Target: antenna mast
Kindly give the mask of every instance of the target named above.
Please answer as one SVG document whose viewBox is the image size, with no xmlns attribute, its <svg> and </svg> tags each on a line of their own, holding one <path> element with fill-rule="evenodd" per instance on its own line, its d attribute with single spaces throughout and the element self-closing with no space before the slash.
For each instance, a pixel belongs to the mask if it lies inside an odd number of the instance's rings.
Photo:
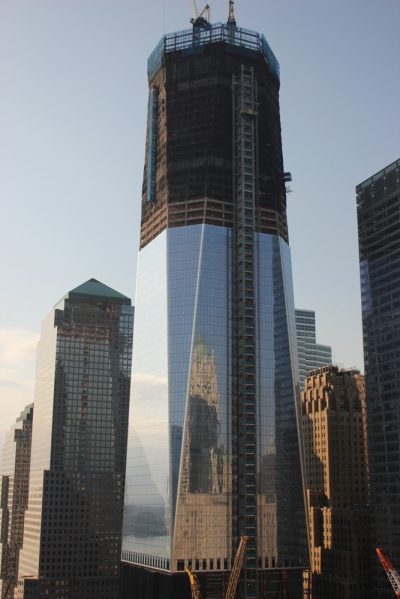
<svg viewBox="0 0 400 599">
<path fill-rule="evenodd" d="M 228 24 L 236 25 L 236 22 L 234 12 L 234 2 L 233 0 L 229 0 L 229 9 L 228 20 Z"/>
</svg>

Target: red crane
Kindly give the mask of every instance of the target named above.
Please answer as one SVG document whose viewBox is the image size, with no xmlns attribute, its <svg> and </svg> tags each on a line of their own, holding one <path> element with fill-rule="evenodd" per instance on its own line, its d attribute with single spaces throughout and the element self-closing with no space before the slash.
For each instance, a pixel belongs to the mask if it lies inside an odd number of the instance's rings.
<svg viewBox="0 0 400 599">
<path fill-rule="evenodd" d="M 396 594 L 396 597 L 400 598 L 400 576 L 391 563 L 380 548 L 376 548 L 376 551 L 379 557 L 383 567 L 384 568 L 389 579 Z"/>
</svg>

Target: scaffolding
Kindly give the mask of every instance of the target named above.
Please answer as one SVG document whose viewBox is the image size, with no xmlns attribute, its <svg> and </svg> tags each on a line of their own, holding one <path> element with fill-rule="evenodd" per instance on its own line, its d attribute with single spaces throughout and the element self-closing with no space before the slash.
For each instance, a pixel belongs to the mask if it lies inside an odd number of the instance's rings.
<svg viewBox="0 0 400 599">
<path fill-rule="evenodd" d="M 279 79 L 280 75 L 280 68 L 277 60 L 264 35 L 258 33 L 253 31 L 238 27 L 232 24 L 216 23 L 172 33 L 165 35 L 160 41 L 148 59 L 148 76 L 150 81 L 162 65 L 162 58 L 165 53 L 180 51 L 195 51 L 200 52 L 203 47 L 209 44 L 221 42 L 225 42 L 230 45 L 261 53 L 268 65 L 272 73 Z"/>
</svg>

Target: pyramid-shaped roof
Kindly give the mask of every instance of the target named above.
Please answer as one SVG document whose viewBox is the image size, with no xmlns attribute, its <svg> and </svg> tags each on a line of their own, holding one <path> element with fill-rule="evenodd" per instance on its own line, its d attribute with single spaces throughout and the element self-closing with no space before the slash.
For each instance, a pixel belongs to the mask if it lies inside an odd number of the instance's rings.
<svg viewBox="0 0 400 599">
<path fill-rule="evenodd" d="M 68 294 L 68 298 L 79 298 L 77 297 L 95 298 L 107 300 L 116 300 L 126 304 L 127 303 L 131 304 L 131 299 L 93 278 L 91 279 L 72 290 Z"/>
</svg>

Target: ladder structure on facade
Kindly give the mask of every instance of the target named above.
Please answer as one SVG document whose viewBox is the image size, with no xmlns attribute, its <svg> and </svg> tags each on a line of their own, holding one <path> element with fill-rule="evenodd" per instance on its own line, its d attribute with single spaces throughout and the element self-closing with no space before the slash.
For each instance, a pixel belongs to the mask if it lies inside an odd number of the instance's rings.
<svg viewBox="0 0 400 599">
<path fill-rule="evenodd" d="M 244 561 L 246 572 L 246 583 L 242 581 L 242 595 L 247 598 L 255 596 L 256 592 L 258 572 L 257 567 L 257 519 L 256 498 L 257 476 L 255 467 L 257 456 L 257 378 L 256 317 L 257 240 L 258 156 L 258 118 L 257 83 L 252 67 L 247 67 L 242 64 L 240 75 L 233 76 L 232 85 L 233 140 L 234 190 L 234 222 L 233 233 L 235 237 L 233 263 L 235 320 L 234 341 L 234 393 L 236 404 L 236 432 L 235 447 L 237 479 L 235 493 L 237 500 L 237 535 L 244 534 L 248 538 Z"/>
<path fill-rule="evenodd" d="M 383 567 L 389 579 L 396 594 L 396 597 L 400 598 L 400 576 L 393 566 L 389 560 L 384 554 L 382 549 L 376 547 L 376 551 L 379 557 Z"/>
</svg>

